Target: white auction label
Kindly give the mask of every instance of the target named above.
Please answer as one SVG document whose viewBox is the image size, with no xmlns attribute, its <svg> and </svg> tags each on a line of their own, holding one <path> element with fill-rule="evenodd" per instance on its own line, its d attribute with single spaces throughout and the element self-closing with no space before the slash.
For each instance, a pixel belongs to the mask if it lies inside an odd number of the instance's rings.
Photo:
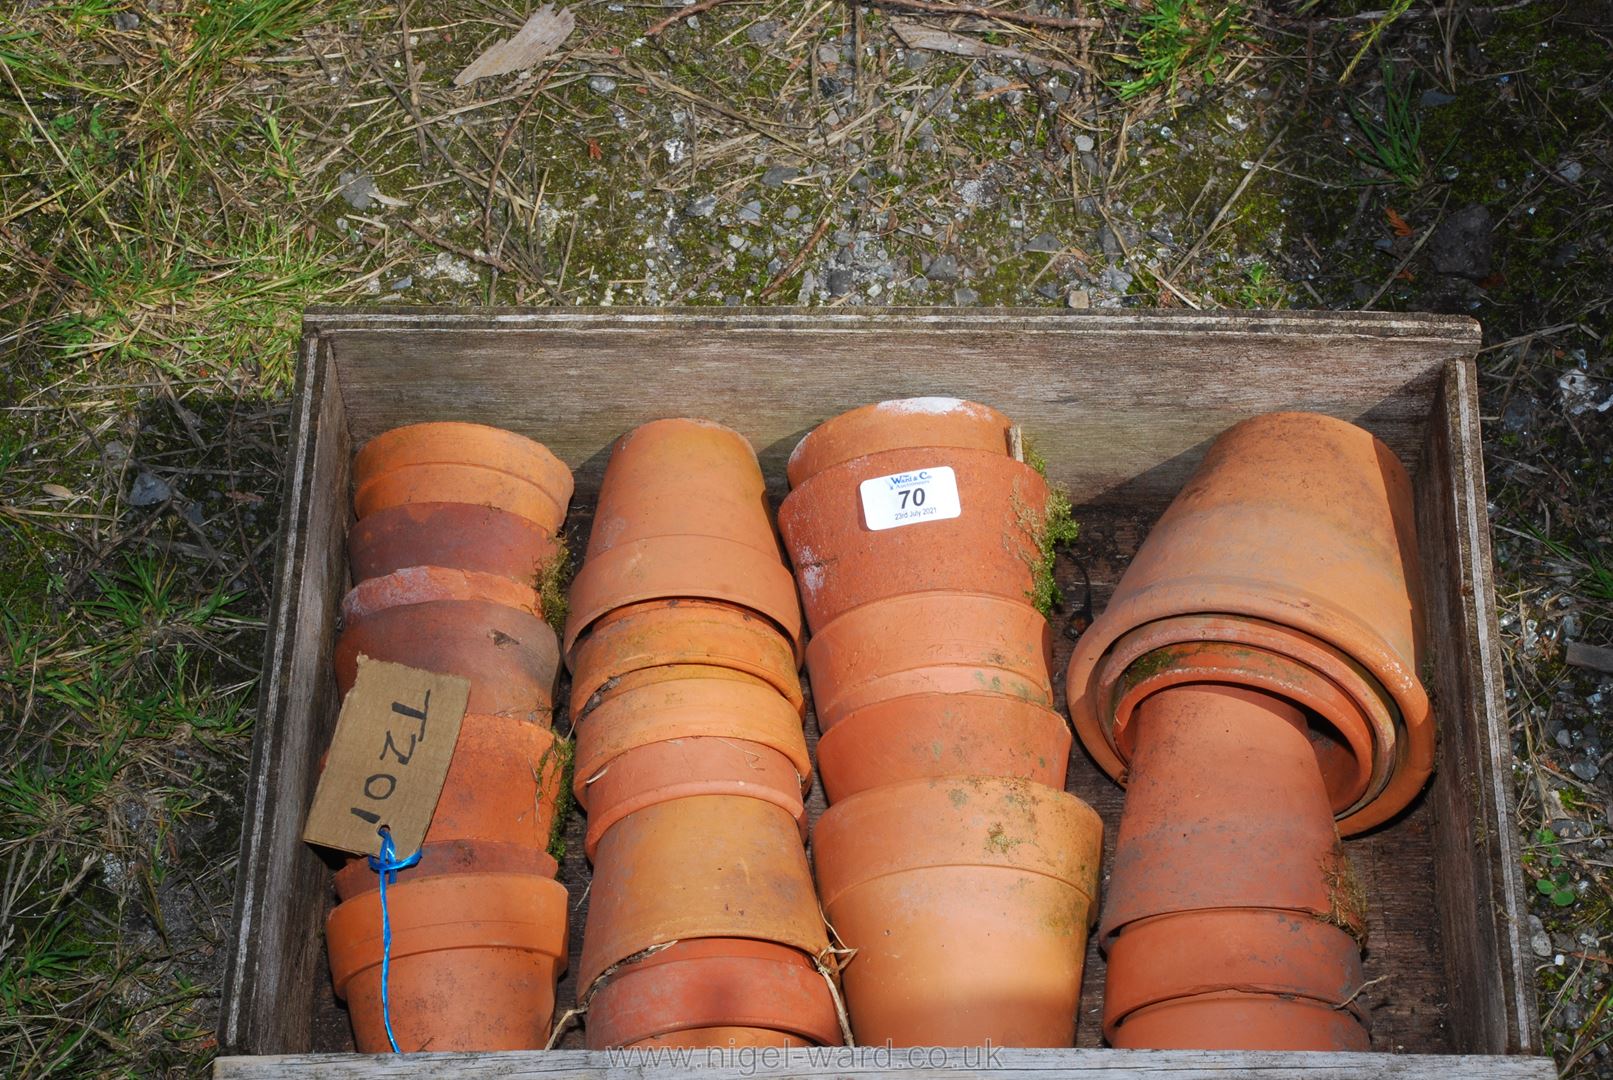
<svg viewBox="0 0 1613 1080">
<path fill-rule="evenodd" d="M 924 522 L 958 518 L 962 512 L 954 470 L 948 466 L 908 471 L 866 480 L 860 484 L 860 494 L 866 523 L 870 530 L 877 531 Z"/>
</svg>

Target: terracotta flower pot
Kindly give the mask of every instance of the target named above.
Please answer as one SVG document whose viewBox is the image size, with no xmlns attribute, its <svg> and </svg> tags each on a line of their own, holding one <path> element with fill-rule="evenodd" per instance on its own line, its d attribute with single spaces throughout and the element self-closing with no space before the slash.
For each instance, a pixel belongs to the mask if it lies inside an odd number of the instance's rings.
<svg viewBox="0 0 1613 1080">
<path fill-rule="evenodd" d="M 1105 1024 L 1115 1045 L 1152 1048 L 1365 1049 L 1369 1040 L 1359 1016 L 1344 1026 L 1338 1015 L 1362 985 L 1357 944 L 1341 927 L 1361 932 L 1360 899 L 1333 826 L 1331 805 L 1301 709 L 1266 691 L 1204 682 L 1165 687 L 1140 701 L 1134 719 L 1136 748 L 1104 912 L 1101 936 L 1109 955 Z M 1238 1030 L 1223 1027 L 1233 1016 L 1249 1022 Z"/>
<path fill-rule="evenodd" d="M 607 969 L 657 944 L 702 937 L 744 937 L 792 946 L 812 956 L 820 956 L 829 945 L 796 822 L 788 812 L 762 799 L 733 796 L 694 796 L 649 806 L 619 821 L 598 842 L 578 983 L 586 991 Z"/>
<path fill-rule="evenodd" d="M 361 581 L 343 597 L 341 610 L 344 623 L 351 624 L 392 608 L 439 601 L 473 601 L 498 604 L 536 616 L 542 616 L 538 595 L 533 588 L 499 575 L 433 566 L 413 566 Z"/>
<path fill-rule="evenodd" d="M 1335 926 L 1309 915 L 1258 909 L 1225 909 L 1172 915 L 1130 924 L 1111 946 L 1104 1000 L 1104 1034 L 1112 1046 L 1165 1049 L 1228 1048 L 1244 1045 L 1245 1030 L 1224 1027 L 1229 1006 L 1224 994 L 1236 994 L 1242 1015 L 1261 1027 L 1288 1025 L 1291 1029 L 1273 1049 L 1367 1050 L 1369 1045 L 1361 1007 L 1354 1002 L 1364 982 L 1356 939 Z M 1339 1024 L 1308 1011 L 1288 1015 L 1292 1002 L 1345 1014 L 1353 1023 Z M 1130 1028 L 1133 1017 L 1146 1021 L 1139 1030 Z M 1162 1021 L 1167 1013 L 1174 1027 L 1166 1029 Z M 1348 1044 L 1341 1044 L 1341 1032 L 1352 1036 Z M 1164 1046 L 1147 1040 L 1163 1037 Z"/>
<path fill-rule="evenodd" d="M 499 575 L 531 588 L 542 571 L 558 553 L 560 546 L 553 534 L 520 515 L 486 506 L 463 503 L 406 503 L 368 515 L 352 526 L 348 535 L 349 568 L 354 581 L 360 582 L 410 567 L 432 566 Z"/>
<path fill-rule="evenodd" d="M 392 1027 L 402 1051 L 505 1050 L 542 1048 L 546 1042 L 554 1006 L 555 981 L 566 964 L 568 894 L 563 886 L 548 878 L 516 874 L 465 874 L 439 876 L 387 887 L 387 899 L 392 938 L 388 990 Z M 326 934 L 336 994 L 347 1001 L 357 1049 L 364 1054 L 389 1050 L 381 1009 L 382 926 L 378 891 L 363 892 L 335 908 L 327 920 Z"/>
<path fill-rule="evenodd" d="M 699 666 L 683 666 L 642 670 L 624 678 L 578 725 L 572 792 L 585 810 L 596 812 L 589 782 L 601 775 L 621 754 L 669 740 L 698 738 L 728 740 L 760 745 L 784 756 L 804 787 L 811 774 L 811 761 L 798 713 L 770 686 L 760 680 L 723 669 Z"/>
<path fill-rule="evenodd" d="M 389 885 L 389 898 L 392 885 L 435 877 L 481 873 L 511 873 L 553 878 L 558 870 L 556 861 L 546 850 L 521 844 L 457 840 L 437 843 L 428 842 L 423 845 L 421 859 L 415 865 L 395 872 L 397 880 Z M 370 868 L 367 857 L 350 858 L 333 878 L 338 901 L 345 901 L 361 893 L 377 890 L 379 873 Z"/>
<path fill-rule="evenodd" d="M 1350 877 L 1333 823 L 1327 794 L 1303 728 L 1303 713 L 1269 695 L 1234 687 L 1184 686 L 1164 690 L 1143 701 L 1135 718 L 1137 746 L 1104 904 L 1102 935 L 1107 943 L 1130 922 L 1169 913 L 1224 908 L 1280 909 L 1325 918 L 1350 907 L 1346 885 Z"/>
<path fill-rule="evenodd" d="M 349 625 L 338 637 L 333 655 L 338 689 L 344 696 L 356 678 L 358 656 L 401 663 L 430 671 L 464 676 L 471 681 L 468 712 L 506 716 L 549 724 L 560 659 L 554 631 L 538 617 L 506 606 L 482 601 L 437 601 L 387 609 Z"/>
<path fill-rule="evenodd" d="M 857 1042 L 955 1046 L 1072 1046 L 1087 934 L 1096 904 L 1102 825 L 1096 814 L 1076 797 L 1026 780 L 949 776 L 873 787 L 836 803 L 820 818 L 813 837 L 814 861 L 826 916 L 845 946 L 856 951 L 843 970 L 843 988 Z"/>
<path fill-rule="evenodd" d="M 852 459 L 886 451 L 913 447 L 979 450 L 1002 455 L 1009 454 L 1012 422 L 1007 416 L 987 406 L 950 397 L 921 397 L 890 400 L 850 410 L 819 425 L 798 443 L 787 464 L 787 479 L 793 488 L 821 471 Z"/>
<path fill-rule="evenodd" d="M 551 837 L 564 770 L 557 736 L 542 724 L 496 716 L 468 714 L 464 717 L 441 793 L 427 833 L 427 841 L 469 840 L 514 843 L 545 850 Z"/>
<path fill-rule="evenodd" d="M 807 655 L 814 709 L 821 729 L 827 732 L 854 710 L 918 693 L 990 693 L 1040 706 L 1052 706 L 1051 633 L 1046 619 L 1030 605 L 987 595 L 932 592 L 888 598 L 854 609 L 815 633 L 808 644 Z"/>
<path fill-rule="evenodd" d="M 796 820 L 802 841 L 806 839 L 807 821 L 801 777 L 789 757 L 763 744 L 726 738 L 694 737 L 655 742 L 625 751 L 583 781 L 587 796 L 588 817 L 585 850 L 591 860 L 595 855 L 601 838 L 620 820 L 651 805 L 697 795 L 729 795 L 756 798 L 785 810 Z"/>
<path fill-rule="evenodd" d="M 808 622 L 816 633 L 855 608 L 901 595 L 932 591 L 986 594 L 1030 605 L 1033 588 L 1033 567 L 1039 556 L 1038 537 L 1049 494 L 1047 483 L 1034 469 L 1005 455 L 979 450 L 891 449 L 826 468 L 793 490 L 780 508 L 779 524 L 796 570 Z M 954 469 L 961 508 L 960 516 L 874 531 L 866 526 L 858 487 L 864 480 L 945 465 Z"/>
<path fill-rule="evenodd" d="M 457 502 L 495 507 L 526 518 L 545 531 L 554 534 L 562 523 L 574 487 L 569 469 L 541 444 L 508 431 L 477 424 L 435 421 L 395 428 L 370 440 L 356 453 L 353 464 L 354 506 L 360 519 L 401 504 Z"/>
<path fill-rule="evenodd" d="M 1399 813 L 1422 788 L 1432 767 L 1434 731 L 1428 697 L 1417 676 L 1424 663 L 1420 626 L 1421 591 L 1410 479 L 1391 451 L 1362 428 L 1314 413 L 1275 413 L 1244 421 L 1223 434 L 1141 546 L 1101 618 L 1082 636 L 1071 662 L 1068 681 L 1070 711 L 1078 736 L 1101 767 L 1119 778 L 1126 760 L 1112 741 L 1112 718 L 1096 690 L 1120 677 L 1102 674 L 1117 640 L 1140 626 L 1185 616 L 1235 616 L 1293 631 L 1337 651 L 1369 685 L 1366 697 L 1381 696 L 1397 715 L 1392 759 L 1375 797 L 1344 815 L 1339 828 L 1347 835 L 1372 827 Z M 1359 708 L 1371 714 L 1372 702 L 1358 699 Z"/>
<path fill-rule="evenodd" d="M 573 673 L 572 702 L 573 713 L 578 715 L 591 697 L 607 682 L 639 670 L 678 665 L 696 665 L 726 668 L 762 678 L 799 710 L 805 705 L 793 647 L 774 623 L 732 604 L 695 600 L 660 600 L 625 606 L 600 618 L 572 649 L 569 662 Z"/>
<path fill-rule="evenodd" d="M 568 656 L 577 638 L 605 613 L 632 603 L 658 599 L 707 598 L 742 606 L 774 620 L 798 651 L 801 644 L 801 615 L 792 577 L 782 561 L 771 521 L 763 478 L 752 447 L 740 434 L 704 420 L 659 420 L 631 431 L 616 442 L 604 477 L 584 563 L 570 590 L 571 612 L 563 639 Z"/>
<path fill-rule="evenodd" d="M 827 798 L 832 803 L 876 786 L 915 779 L 953 775 L 979 775 L 1023 778 L 1060 790 L 1064 788 L 1072 739 L 1068 725 L 1060 715 L 1049 708 L 996 694 L 976 693 L 921 693 L 882 702 L 850 713 L 822 735 L 817 747 L 818 766 Z"/>
<path fill-rule="evenodd" d="M 722 1047 L 745 1045 L 798 1045 L 840 1043 L 841 1035 L 834 1003 L 826 981 L 806 954 L 791 947 L 731 937 L 683 940 L 615 970 L 593 994 L 589 1003 L 586 1032 L 589 1050 L 640 1044 Z"/>
</svg>

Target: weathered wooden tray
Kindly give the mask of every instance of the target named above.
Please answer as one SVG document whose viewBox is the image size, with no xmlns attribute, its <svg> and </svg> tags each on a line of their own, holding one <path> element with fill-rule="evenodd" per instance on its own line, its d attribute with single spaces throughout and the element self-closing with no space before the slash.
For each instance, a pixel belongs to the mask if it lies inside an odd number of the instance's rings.
<svg viewBox="0 0 1613 1080">
<path fill-rule="evenodd" d="M 369 437 L 400 423 L 457 418 L 504 426 L 541 440 L 576 469 L 577 492 L 567 530 L 581 550 L 611 440 L 652 417 L 698 414 L 738 428 L 756 444 L 776 498 L 783 495 L 783 459 L 811 426 L 847 408 L 888 397 L 945 393 L 989 402 L 1015 416 L 1072 498 L 1085 538 L 1059 571 L 1072 608 L 1100 609 L 1132 552 L 1216 434 L 1245 416 L 1276 409 L 1314 409 L 1367 425 L 1403 457 L 1415 479 L 1440 738 L 1438 774 L 1428 792 L 1395 822 L 1349 844 L 1372 905 L 1364 992 L 1378 1054 L 1130 1053 L 1097 1049 L 1104 970 L 1095 948 L 1088 959 L 1077 1050 L 996 1051 L 990 1061 L 951 1059 L 969 1074 L 1321 1077 L 1418 1076 L 1553 1077 L 1540 1045 L 1523 929 L 1526 917 L 1510 795 L 1510 754 L 1502 696 L 1474 371 L 1478 326 L 1465 318 L 1374 314 L 956 311 L 469 311 L 324 309 L 309 313 L 301 346 L 279 563 L 242 844 L 234 946 L 224 995 L 221 1043 L 244 1056 L 220 1059 L 215 1076 L 629 1076 L 648 1066 L 579 1051 L 376 1058 L 351 1056 L 346 1017 L 330 991 L 321 933 L 330 893 L 327 866 L 298 837 L 337 704 L 329 660 L 345 569 L 351 451 Z M 900 1050 L 892 1060 L 823 1058 L 700 1067 L 703 1075 L 848 1075 L 909 1069 Z M 1077 749 L 1068 786 L 1115 825 L 1123 796 Z M 573 945 L 580 945 L 587 875 L 578 826 L 561 878 L 574 887 Z M 1073 626 L 1060 638 L 1059 675 L 1072 645 Z M 560 987 L 562 1010 L 575 996 L 569 981 Z"/>
</svg>

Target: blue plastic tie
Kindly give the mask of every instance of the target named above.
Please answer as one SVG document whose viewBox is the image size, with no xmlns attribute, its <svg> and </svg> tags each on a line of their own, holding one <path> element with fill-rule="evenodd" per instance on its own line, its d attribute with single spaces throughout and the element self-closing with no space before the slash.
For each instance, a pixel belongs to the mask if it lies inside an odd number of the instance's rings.
<svg viewBox="0 0 1613 1080">
<path fill-rule="evenodd" d="M 385 1030 L 393 1053 L 401 1053 L 392 1029 L 388 997 L 388 978 L 392 937 L 387 904 L 387 888 L 389 881 L 395 883 L 397 871 L 411 867 L 421 861 L 422 849 L 402 860 L 397 859 L 395 846 L 388 828 L 384 826 L 379 831 L 381 842 L 379 856 L 368 856 L 368 864 L 372 870 L 378 873 L 382 929 L 383 955 L 381 969 L 381 1000 Z"/>
</svg>

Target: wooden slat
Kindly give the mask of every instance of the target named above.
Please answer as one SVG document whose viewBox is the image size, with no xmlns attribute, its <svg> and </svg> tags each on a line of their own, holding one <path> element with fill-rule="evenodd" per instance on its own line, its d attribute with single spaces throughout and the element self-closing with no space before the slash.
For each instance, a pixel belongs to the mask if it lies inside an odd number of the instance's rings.
<svg viewBox="0 0 1613 1080">
<path fill-rule="evenodd" d="M 1440 740 L 1436 779 L 1428 796 L 1437 809 L 1440 834 L 1435 856 L 1436 907 L 1446 941 L 1463 943 L 1445 952 L 1455 1041 L 1466 1050 L 1496 1053 L 1538 1052 L 1540 1046 L 1526 929 L 1527 919 L 1511 789 L 1513 763 L 1502 686 L 1475 377 L 1471 361 L 1451 364 L 1443 380 L 1429 432 L 1424 473 L 1429 482 L 1417 504 L 1428 605 L 1427 629 Z"/>
<path fill-rule="evenodd" d="M 328 872 L 319 857 L 300 840 L 304 814 L 311 798 L 315 764 L 323 751 L 333 721 L 335 690 L 329 660 L 341 583 L 345 570 L 346 499 L 351 451 L 340 392 L 325 353 L 310 338 L 301 352 L 270 630 L 244 809 L 232 951 L 227 959 L 219 1042 L 226 1047 L 267 1050 L 309 1046 L 317 974 L 323 965 L 322 913 L 329 888 Z"/>
<path fill-rule="evenodd" d="M 907 1049 L 859 1048 L 794 1049 L 786 1060 L 730 1051 L 725 1061 L 721 1052 L 689 1051 L 686 1056 L 567 1051 L 490 1054 L 425 1054 L 369 1057 L 316 1055 L 218 1059 L 213 1080 L 288 1080 L 316 1076 L 333 1080 L 429 1080 L 450 1077 L 538 1080 L 563 1077 L 579 1080 L 620 1080 L 649 1074 L 671 1080 L 749 1080 L 757 1076 L 826 1078 L 934 1074 L 940 1069 L 951 1080 L 1122 1080 L 1144 1076 L 1152 1080 L 1227 1080 L 1246 1077 L 1278 1080 L 1553 1080 L 1556 1068 L 1546 1058 L 1321 1053 L 1181 1052 L 1082 1050 L 979 1049 L 936 1051 L 919 1048 L 909 1064 Z"/>
<path fill-rule="evenodd" d="M 534 313 L 484 316 L 313 315 L 310 324 L 329 340 L 337 358 L 353 437 L 358 443 L 398 423 L 468 417 L 538 437 L 577 471 L 580 502 L 596 489 L 611 439 L 631 426 L 657 416 L 696 415 L 716 417 L 752 438 L 772 476 L 801 436 L 819 421 L 867 401 L 906 395 L 949 394 L 1009 407 L 1054 471 L 1068 478 L 1074 501 L 1162 508 L 1215 435 L 1241 418 L 1278 408 L 1312 409 L 1368 424 L 1414 468 L 1440 363 L 1477 347 L 1476 323 L 1456 317 L 1321 313 L 1120 314 L 1011 312 L 977 313 Z"/>
</svg>

